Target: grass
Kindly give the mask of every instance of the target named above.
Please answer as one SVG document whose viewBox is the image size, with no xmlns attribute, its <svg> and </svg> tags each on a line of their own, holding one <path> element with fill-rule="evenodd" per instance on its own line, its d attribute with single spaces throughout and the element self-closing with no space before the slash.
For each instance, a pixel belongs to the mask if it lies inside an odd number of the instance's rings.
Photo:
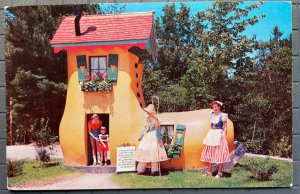
<svg viewBox="0 0 300 194">
<path fill-rule="evenodd" d="M 289 187 L 292 182 L 292 162 L 275 160 L 270 159 L 269 162 L 278 165 L 278 172 L 273 175 L 271 181 L 258 181 L 254 179 L 252 174 L 247 168 L 246 163 L 252 158 L 244 157 L 236 166 L 229 170 L 224 171 L 224 178 L 218 179 L 211 177 L 202 177 L 202 174 L 204 174 L 204 170 L 196 170 L 172 171 L 161 173 L 164 175 L 160 177 L 156 177 L 144 175 L 136 175 L 135 173 L 131 173 L 113 174 L 113 181 L 118 184 L 123 188 L 221 188 L 254 187 Z M 254 160 L 262 160 L 264 159 L 257 158 Z"/>
<path fill-rule="evenodd" d="M 62 164 L 62 160 L 55 159 L 48 164 L 48 167 L 41 168 L 39 162 L 35 160 L 33 160 L 25 161 L 24 166 L 23 174 L 19 176 L 15 177 L 8 178 L 8 187 L 18 186 L 33 185 L 31 184 L 38 185 L 39 183 L 43 183 L 48 181 L 51 180 L 63 177 L 67 175 L 73 175 L 81 173 L 81 171 L 64 167 Z"/>
</svg>

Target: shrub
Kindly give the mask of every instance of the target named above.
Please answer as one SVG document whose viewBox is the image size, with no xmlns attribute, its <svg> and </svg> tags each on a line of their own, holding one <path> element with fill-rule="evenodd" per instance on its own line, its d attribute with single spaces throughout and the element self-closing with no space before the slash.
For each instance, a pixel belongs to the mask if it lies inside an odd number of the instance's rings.
<svg viewBox="0 0 300 194">
<path fill-rule="evenodd" d="M 259 161 L 252 159 L 247 164 L 251 172 L 256 180 L 263 181 L 267 181 L 271 180 L 271 176 L 278 171 L 278 167 L 276 164 L 272 164 L 269 159 L 270 158 L 267 158 L 262 161 Z"/>
<path fill-rule="evenodd" d="M 23 174 L 23 170 L 24 162 L 23 160 L 19 160 L 7 159 L 7 176 L 10 177 L 15 177 L 20 175 Z"/>
<path fill-rule="evenodd" d="M 43 167 L 47 166 L 48 162 L 50 162 L 50 157 L 51 153 L 47 151 L 47 149 L 46 148 L 41 146 L 42 147 L 38 147 L 34 148 L 36 149 L 36 158 L 39 162 L 40 160 L 40 166 Z"/>
<path fill-rule="evenodd" d="M 41 118 L 39 122 L 35 123 L 36 126 L 34 127 L 38 128 L 38 132 L 36 136 L 37 140 L 37 142 L 38 146 L 42 146 L 45 147 L 50 145 L 51 146 L 58 140 L 58 136 L 53 135 L 51 132 L 52 131 L 50 127 L 49 126 L 50 119 L 48 118 Z"/>
<path fill-rule="evenodd" d="M 251 153 L 268 154 L 268 150 L 263 146 L 263 143 L 264 141 L 260 139 L 256 139 L 252 140 L 247 139 L 244 144 L 245 144 L 246 148 L 247 146 L 247 151 Z"/>
<path fill-rule="evenodd" d="M 274 151 L 276 155 L 279 155 L 281 157 L 286 157 L 291 158 L 292 156 L 292 150 L 291 139 L 287 136 L 282 136 L 279 141 L 276 145 L 277 146 L 273 146 L 275 147 L 275 151 Z"/>
<path fill-rule="evenodd" d="M 35 124 L 35 127 L 39 129 L 39 131 L 36 136 L 38 141 L 37 144 L 36 148 L 35 146 L 36 152 L 36 158 L 39 162 L 40 160 L 40 166 L 43 167 L 47 166 L 48 162 L 50 162 L 51 158 L 50 159 L 51 152 L 53 149 L 53 144 L 57 141 L 58 137 L 51 134 L 51 129 L 49 126 L 49 118 L 41 118 L 40 121 Z M 48 150 L 47 148 L 49 148 L 49 152 Z"/>
</svg>

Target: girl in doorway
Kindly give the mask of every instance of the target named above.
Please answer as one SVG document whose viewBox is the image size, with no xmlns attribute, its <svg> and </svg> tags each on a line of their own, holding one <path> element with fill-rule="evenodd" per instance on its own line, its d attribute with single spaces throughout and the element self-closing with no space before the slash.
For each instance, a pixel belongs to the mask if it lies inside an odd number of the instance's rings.
<svg viewBox="0 0 300 194">
<path fill-rule="evenodd" d="M 109 150 L 108 145 L 109 138 L 108 134 L 106 134 L 107 131 L 105 127 L 103 126 L 102 126 L 100 131 L 99 138 L 100 141 L 98 149 L 100 153 L 101 162 L 102 162 L 104 157 L 104 166 L 108 165 L 107 164 L 107 151 Z"/>
</svg>

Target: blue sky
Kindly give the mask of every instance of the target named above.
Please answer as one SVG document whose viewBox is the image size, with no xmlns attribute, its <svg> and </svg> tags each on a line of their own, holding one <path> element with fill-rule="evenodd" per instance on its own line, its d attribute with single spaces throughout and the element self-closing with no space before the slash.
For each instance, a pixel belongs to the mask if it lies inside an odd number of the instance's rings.
<svg viewBox="0 0 300 194">
<path fill-rule="evenodd" d="M 258 40 L 266 41 L 270 39 L 271 33 L 273 28 L 277 25 L 282 32 L 284 32 L 284 37 L 288 37 L 292 31 L 292 10 L 291 3 L 287 1 L 285 2 L 272 2 L 268 1 L 261 5 L 259 9 L 254 10 L 249 13 L 249 17 L 250 16 L 265 14 L 266 16 L 265 18 L 261 19 L 258 23 L 253 26 L 249 26 L 245 31 L 245 35 L 249 36 L 256 35 Z M 172 3 L 158 2 L 149 2 L 147 3 L 127 3 L 126 8 L 124 12 L 143 12 L 155 10 L 156 14 L 155 15 L 157 18 L 163 14 L 162 9 L 165 4 L 170 4 Z M 208 7 L 212 6 L 212 2 L 205 1 L 203 2 L 184 2 L 190 9 L 191 14 L 195 14 L 199 11 L 203 11 Z M 243 6 L 249 5 L 258 2 L 256 1 L 246 1 Z M 175 3 L 177 9 L 179 9 L 182 2 Z M 119 6 L 124 5 L 120 3 Z M 110 4 L 104 4 L 106 6 Z"/>
</svg>

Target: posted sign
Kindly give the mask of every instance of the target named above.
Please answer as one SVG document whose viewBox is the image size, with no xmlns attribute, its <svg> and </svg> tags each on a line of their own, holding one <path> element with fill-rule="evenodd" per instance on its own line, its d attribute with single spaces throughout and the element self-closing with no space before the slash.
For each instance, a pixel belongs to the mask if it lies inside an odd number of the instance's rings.
<svg viewBox="0 0 300 194">
<path fill-rule="evenodd" d="M 135 161 L 134 158 L 135 150 L 135 146 L 130 146 L 126 147 L 117 147 L 117 167 L 116 171 L 118 172 L 122 172 L 135 171 L 136 169 Z"/>
</svg>

